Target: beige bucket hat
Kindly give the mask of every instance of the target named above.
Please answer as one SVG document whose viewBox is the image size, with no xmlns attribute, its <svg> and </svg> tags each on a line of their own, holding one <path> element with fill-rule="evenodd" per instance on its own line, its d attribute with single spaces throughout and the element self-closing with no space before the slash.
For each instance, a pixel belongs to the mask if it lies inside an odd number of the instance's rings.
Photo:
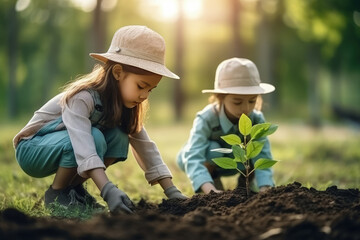
<svg viewBox="0 0 360 240">
<path fill-rule="evenodd" d="M 113 37 L 110 47 L 106 53 L 90 53 L 89 55 L 95 59 L 105 63 L 108 60 L 140 68 L 160 75 L 175 79 L 179 79 L 179 77 L 168 69 L 165 65 L 165 42 L 162 36 L 145 26 L 133 25 L 120 28 L 116 31 Z"/>
<path fill-rule="evenodd" d="M 272 92 L 276 89 L 273 85 L 261 82 L 258 70 L 255 64 L 251 61 L 247 59 L 241 58 L 232 58 L 223 61 L 219 65 L 216 71 L 216 73 L 214 85 L 214 89 L 210 89 L 202 90 L 202 93 L 209 93 L 232 94 L 250 95 L 255 94 L 264 94 Z"/>
</svg>

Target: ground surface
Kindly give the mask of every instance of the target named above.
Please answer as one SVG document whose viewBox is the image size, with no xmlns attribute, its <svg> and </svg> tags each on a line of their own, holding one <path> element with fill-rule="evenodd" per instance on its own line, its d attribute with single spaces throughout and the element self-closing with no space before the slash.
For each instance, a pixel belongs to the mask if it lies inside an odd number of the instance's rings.
<svg viewBox="0 0 360 240">
<path fill-rule="evenodd" d="M 322 239 L 351 240 L 360 239 L 360 193 L 358 189 L 339 189 L 335 187 L 331 187 L 324 191 L 305 188 L 295 182 L 286 186 L 280 186 L 259 194 L 253 193 L 248 200 L 244 189 L 237 189 L 219 194 L 196 195 L 189 199 L 181 201 L 173 200 L 164 201 L 158 205 L 142 201 L 138 202 L 136 214 L 132 215 L 111 216 L 103 214 L 86 221 L 72 220 L 62 220 L 51 218 L 33 218 L 25 215 L 13 209 L 7 209 L 1 212 L 0 223 L 0 239 L 116 239 L 139 240 L 143 239 L 160 240 L 167 239 L 171 240 L 212 239 L 224 239 L 229 240 L 234 239 L 285 239 L 300 240 Z"/>
</svg>

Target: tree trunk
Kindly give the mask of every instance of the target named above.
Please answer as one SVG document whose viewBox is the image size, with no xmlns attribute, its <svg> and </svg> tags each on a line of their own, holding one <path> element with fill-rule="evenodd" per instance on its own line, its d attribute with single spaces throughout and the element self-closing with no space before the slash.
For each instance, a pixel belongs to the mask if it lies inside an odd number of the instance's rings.
<svg viewBox="0 0 360 240">
<path fill-rule="evenodd" d="M 10 119 L 14 119 L 16 115 L 17 111 L 16 95 L 16 79 L 17 61 L 18 29 L 17 18 L 15 8 L 15 4 L 9 9 L 8 16 L 8 21 L 9 25 L 8 30 L 8 39 L 7 37 L 8 45 L 8 59 L 9 77 L 9 81 L 7 99 L 8 107 L 7 105 L 8 111 L 8 115 Z"/>
<path fill-rule="evenodd" d="M 272 33 L 273 29 L 270 21 L 263 9 L 261 5 L 263 0 L 259 1 L 257 6 L 261 19 L 257 28 L 257 62 L 256 64 L 258 68 L 260 74 L 260 78 L 263 82 L 272 84 L 276 86 L 274 79 L 275 71 L 275 63 L 274 59 L 278 59 L 275 57 L 276 51 L 274 50 L 275 46 L 272 40 Z M 263 97 L 266 103 L 267 103 L 271 106 L 275 104 L 275 94 L 268 94 Z"/>
<path fill-rule="evenodd" d="M 106 36 L 105 19 L 103 13 L 102 15 L 101 6 L 102 0 L 97 0 L 97 4 L 95 10 L 94 9 L 93 27 L 93 31 L 92 36 L 93 42 L 92 51 L 97 52 L 103 52 L 104 50 Z"/>
<path fill-rule="evenodd" d="M 308 51 L 308 67 L 309 65 L 308 76 L 309 81 L 308 86 L 308 103 L 310 115 L 310 125 L 316 128 L 320 127 L 321 123 L 321 117 L 320 119 L 321 111 L 320 103 L 319 88 L 319 76 L 318 72 L 319 66 L 319 54 L 317 50 L 317 48 L 314 44 L 310 44 Z"/>
<path fill-rule="evenodd" d="M 61 45 L 61 37 L 58 29 L 54 21 L 57 13 L 57 7 L 56 3 L 49 1 L 48 4 L 48 8 L 50 15 L 48 20 L 46 23 L 46 29 L 49 34 L 48 36 L 50 44 L 47 54 L 44 71 L 44 75 L 41 94 L 42 92 L 41 104 L 45 103 L 48 99 L 52 97 L 52 90 L 58 70 L 58 62 Z"/>
<path fill-rule="evenodd" d="M 233 34 L 233 44 L 232 42 L 234 56 L 239 57 L 241 57 L 243 53 L 242 48 L 241 50 L 242 44 L 239 33 L 240 25 L 239 19 L 240 5 L 239 0 L 231 0 L 231 4 L 230 5 L 231 9 L 230 20 L 231 25 Z"/>
<path fill-rule="evenodd" d="M 176 34 L 176 55 L 175 68 L 176 74 L 182 77 L 184 74 L 183 60 L 184 54 L 184 25 L 183 4 L 183 0 L 178 0 L 179 9 L 179 13 L 177 21 Z M 179 122 L 182 118 L 182 113 L 184 100 L 184 96 L 181 81 L 182 83 L 183 79 L 181 80 L 175 80 L 174 85 L 174 100 L 175 116 L 175 120 Z"/>
</svg>

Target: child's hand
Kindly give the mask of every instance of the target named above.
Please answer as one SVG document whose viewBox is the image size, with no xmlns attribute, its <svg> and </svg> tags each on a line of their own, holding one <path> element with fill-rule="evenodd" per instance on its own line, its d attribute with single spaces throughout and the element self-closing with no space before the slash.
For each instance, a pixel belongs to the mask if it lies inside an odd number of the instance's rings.
<svg viewBox="0 0 360 240">
<path fill-rule="evenodd" d="M 214 191 L 216 193 L 222 193 L 224 191 L 222 190 L 214 189 L 216 190 L 212 190 L 209 192 Z"/>
<path fill-rule="evenodd" d="M 121 213 L 131 214 L 133 211 L 134 205 L 127 195 L 122 191 L 117 188 L 113 183 L 109 181 L 103 187 L 101 191 L 101 195 L 106 202 L 107 202 L 110 212 L 114 214 Z"/>
<path fill-rule="evenodd" d="M 172 186 L 168 188 L 164 191 L 164 194 L 170 199 L 188 199 L 188 197 L 187 197 L 180 192 L 176 187 L 177 186 Z"/>
<path fill-rule="evenodd" d="M 266 185 L 265 186 L 261 186 L 259 189 L 259 192 L 264 192 L 269 189 L 270 189 L 270 186 Z"/>
<path fill-rule="evenodd" d="M 204 183 L 201 187 L 201 190 L 206 194 L 208 194 L 212 191 L 216 193 L 220 193 L 224 191 L 216 189 L 214 185 L 212 183 L 208 182 Z"/>
</svg>

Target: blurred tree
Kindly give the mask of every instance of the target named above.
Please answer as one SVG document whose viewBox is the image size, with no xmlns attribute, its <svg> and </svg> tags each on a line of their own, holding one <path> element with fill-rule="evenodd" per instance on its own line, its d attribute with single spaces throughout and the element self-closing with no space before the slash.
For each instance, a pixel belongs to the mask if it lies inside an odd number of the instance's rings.
<svg viewBox="0 0 360 240">
<path fill-rule="evenodd" d="M 176 23 L 176 33 L 175 46 L 176 50 L 175 55 L 175 71 L 181 78 L 184 74 L 184 47 L 184 5 L 183 0 L 177 0 L 178 6 L 178 17 Z M 184 101 L 185 101 L 181 82 L 183 81 L 175 80 L 174 87 L 174 102 L 175 116 L 175 120 L 178 121 L 182 119 Z"/>
<path fill-rule="evenodd" d="M 299 37 L 307 44 L 308 48 L 309 58 L 307 62 L 310 73 L 308 78 L 309 94 L 310 119 L 313 124 L 317 125 L 321 119 L 320 88 L 319 69 L 327 69 L 333 77 L 331 88 L 331 101 L 341 98 L 339 88 L 339 83 L 335 83 L 340 80 L 340 71 L 343 70 L 343 75 L 347 71 L 354 71 L 356 63 L 360 56 L 360 51 L 354 51 L 353 47 L 357 45 L 360 40 L 360 29 L 354 18 L 354 14 L 360 11 L 360 1 L 335 1 L 337 0 L 321 1 L 310 0 L 308 1 L 297 0 L 295 1 L 285 1 L 287 9 L 287 19 L 290 21 L 290 25 L 296 29 Z M 358 95 L 354 93 L 350 94 L 349 91 L 346 95 Z M 355 88 L 349 87 L 350 93 Z"/>
<path fill-rule="evenodd" d="M 74 1 L 48 0 L 31 1 L 23 0 L 3 0 L 0 7 L 0 28 L 5 34 L 0 35 L 0 114 L 9 116 L 29 115 L 44 103 L 46 99 L 58 92 L 60 87 L 77 75 L 88 72 L 94 62 L 88 55 L 89 52 L 106 51 L 113 34 L 119 27 L 131 24 L 146 25 L 163 35 L 167 42 L 167 62 L 182 79 L 178 81 L 163 81 L 152 98 L 161 101 L 172 98 L 176 120 L 181 118 L 184 99 L 205 99 L 208 95 L 201 95 L 200 90 L 206 88 L 212 88 L 217 65 L 224 59 L 237 56 L 253 59 L 258 66 L 263 81 L 273 83 L 277 89 L 276 94 L 269 95 L 270 105 L 283 110 L 287 117 L 299 117 L 309 119 L 314 122 L 323 117 L 325 106 L 329 112 L 329 105 L 334 105 L 359 111 L 360 95 L 356 92 L 360 86 L 358 64 L 360 52 L 356 48 L 360 39 L 360 1 L 273 0 L 248 1 L 244 0 L 212 0 L 202 1 L 203 13 L 196 18 L 183 17 L 182 21 L 163 19 L 159 16 L 154 17 L 154 9 L 150 9 L 151 2 L 146 0 L 127 1 L 98 0 L 94 9 L 83 9 L 74 5 Z M 183 13 L 189 17 L 188 11 L 186 6 Z"/>
<path fill-rule="evenodd" d="M 333 52 L 326 55 L 326 62 L 331 73 L 330 82 L 331 80 L 330 102 L 333 109 L 342 108 L 346 112 L 351 111 L 360 116 L 360 108 L 358 103 L 360 99 L 358 92 L 360 86 L 360 75 L 351 76 L 351 73 L 358 72 L 358 64 L 360 56 L 360 51 L 356 50 L 356 46 L 358 46 L 360 41 L 360 1 L 334 1 L 332 0 L 325 3 L 314 3 L 314 8 L 324 16 L 328 15 L 326 12 L 332 9 L 332 15 L 327 17 L 327 21 L 333 25 L 337 25 L 339 29 L 340 27 L 338 36 L 340 40 L 337 46 L 335 46 Z M 355 78 L 355 82 L 351 80 Z"/>
<path fill-rule="evenodd" d="M 104 51 L 106 35 L 106 19 L 101 8 L 103 0 L 97 0 L 96 2 L 96 6 L 94 10 L 93 17 L 93 22 L 92 26 L 93 30 L 92 34 L 93 44 L 93 51 L 96 52 L 100 52 Z"/>
<path fill-rule="evenodd" d="M 18 42 L 18 26 L 17 15 L 15 9 L 15 3 L 11 2 L 9 5 L 9 9 L 7 15 L 7 21 L 8 25 L 7 32 L 7 47 L 8 45 L 7 54 L 9 74 L 9 79 L 7 95 L 8 110 L 7 112 L 10 119 L 13 119 L 16 115 L 17 110 L 16 105 L 16 98 L 17 94 L 16 87 L 17 64 Z"/>
<path fill-rule="evenodd" d="M 18 27 L 6 28 L 15 31 L 18 39 L 18 43 L 15 50 L 10 50 L 12 44 L 16 43 L 16 40 L 9 41 L 6 45 L 6 49 L 13 53 L 17 53 L 16 75 L 17 77 L 15 81 L 8 80 L 9 85 L 12 81 L 17 93 L 8 95 L 17 98 L 6 103 L 17 103 L 12 107 L 8 107 L 8 112 L 12 109 L 18 109 L 17 113 L 24 114 L 28 114 L 32 112 L 46 101 L 58 91 L 55 87 L 59 87 L 65 82 L 69 81 L 72 74 L 78 74 L 80 70 L 79 66 L 84 65 L 80 59 L 84 52 L 77 54 L 80 50 L 84 49 L 87 36 L 82 33 L 83 17 L 79 14 L 73 14 L 79 11 L 74 8 L 69 7 L 68 2 L 44 0 L 40 1 L 29 1 L 29 4 L 22 8 L 21 5 L 28 1 L 19 1 L 16 4 L 18 5 L 16 13 L 17 21 L 10 21 L 6 20 L 7 24 L 17 22 Z M 11 67 L 4 72 L 11 73 Z M 8 5 L 6 9 L 11 9 Z M 7 34 L 8 38 L 12 35 Z"/>
<path fill-rule="evenodd" d="M 276 87 L 278 87 L 277 80 L 278 78 L 275 77 L 276 72 L 275 71 L 277 63 L 278 55 L 278 46 L 274 38 L 274 34 L 276 36 L 277 25 L 279 24 L 276 14 L 267 12 L 265 11 L 269 8 L 267 4 L 276 4 L 272 1 L 270 2 L 266 0 L 259 0 L 257 3 L 256 9 L 259 14 L 259 21 L 257 27 L 256 36 L 256 52 L 258 63 L 257 65 L 262 81 L 268 83 L 272 84 Z M 269 96 L 264 96 L 271 106 L 276 106 L 277 102 L 275 101 L 277 94 L 270 94 Z M 279 13 L 282 9 L 278 9 Z"/>
<path fill-rule="evenodd" d="M 308 82 L 309 80 L 308 89 L 308 103 L 309 113 L 310 117 L 309 122 L 313 127 L 320 127 L 322 123 L 321 114 L 320 96 L 321 92 L 320 89 L 319 76 L 320 60 L 320 56 L 317 44 L 311 42 L 308 46 L 307 58 L 308 68 Z"/>
<path fill-rule="evenodd" d="M 34 110 L 48 100 L 53 94 L 53 88 L 56 83 L 59 76 L 59 57 L 62 46 L 62 38 L 63 36 L 60 32 L 60 26 L 63 13 L 64 7 L 60 2 L 56 1 L 45 0 L 37 2 L 32 1 L 28 7 L 18 12 L 21 21 L 20 24 L 19 40 L 21 44 L 19 47 L 21 54 L 18 59 L 21 63 L 18 68 L 18 72 L 22 74 L 22 79 L 19 79 L 17 88 L 19 92 L 18 106 L 22 111 L 27 110 Z"/>
<path fill-rule="evenodd" d="M 45 61 L 43 71 L 43 75 L 41 79 L 42 80 L 40 94 L 41 92 L 41 97 L 40 101 L 43 103 L 53 96 L 52 91 L 56 78 L 58 74 L 59 64 L 59 58 L 61 47 L 61 41 L 59 41 L 61 38 L 60 32 L 56 23 L 56 19 L 60 13 L 56 1 L 47 1 L 43 7 L 44 11 L 47 11 L 48 18 L 44 25 L 44 30 L 47 34 L 46 38 L 48 43 L 44 43 L 48 46 L 45 56 Z"/>
<path fill-rule="evenodd" d="M 243 45 L 240 37 L 239 30 L 241 25 L 240 21 L 242 20 L 239 17 L 241 13 L 241 5 L 239 1 L 240 0 L 231 0 L 229 3 L 230 13 L 232 14 L 229 14 L 230 18 L 230 25 L 232 30 L 233 44 L 232 42 L 233 50 L 233 55 L 236 56 L 243 56 L 242 52 Z"/>
</svg>

